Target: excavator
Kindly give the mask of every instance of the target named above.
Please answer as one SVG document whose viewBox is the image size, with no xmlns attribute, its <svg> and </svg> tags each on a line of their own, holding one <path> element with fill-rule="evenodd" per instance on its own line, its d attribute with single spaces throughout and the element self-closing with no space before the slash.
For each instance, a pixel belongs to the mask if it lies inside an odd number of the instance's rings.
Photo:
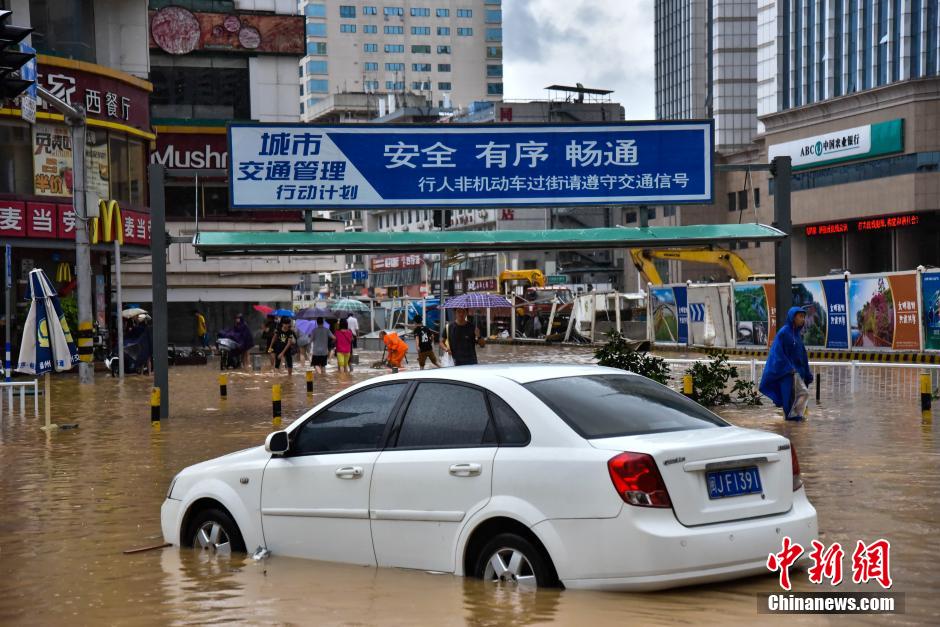
<svg viewBox="0 0 940 627">
<path fill-rule="evenodd" d="M 725 269 L 731 277 L 737 281 L 746 281 L 764 277 L 760 275 L 755 275 L 743 259 L 733 252 L 712 246 L 695 247 L 654 249 L 641 249 L 635 248 L 630 250 L 631 257 L 636 268 L 646 279 L 650 283 L 657 285 L 662 285 L 663 281 L 653 262 L 656 259 L 675 260 L 717 265 Z"/>
</svg>

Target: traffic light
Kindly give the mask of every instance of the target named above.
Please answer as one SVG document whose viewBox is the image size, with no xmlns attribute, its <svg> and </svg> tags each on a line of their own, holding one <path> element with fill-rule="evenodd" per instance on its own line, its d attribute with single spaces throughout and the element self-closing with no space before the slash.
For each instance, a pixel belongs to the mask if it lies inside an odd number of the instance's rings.
<svg viewBox="0 0 940 627">
<path fill-rule="evenodd" d="M 452 210 L 433 210 L 433 226 L 436 228 L 449 228 L 452 224 Z"/>
<path fill-rule="evenodd" d="M 32 32 L 32 28 L 9 25 L 5 23 L 12 17 L 12 11 L 6 10 L 0 10 L 0 100 L 7 98 L 14 98 L 33 85 L 33 81 L 20 78 L 18 74 L 20 68 L 35 58 L 35 54 L 31 53 L 21 52 L 19 48 L 20 42 Z"/>
</svg>

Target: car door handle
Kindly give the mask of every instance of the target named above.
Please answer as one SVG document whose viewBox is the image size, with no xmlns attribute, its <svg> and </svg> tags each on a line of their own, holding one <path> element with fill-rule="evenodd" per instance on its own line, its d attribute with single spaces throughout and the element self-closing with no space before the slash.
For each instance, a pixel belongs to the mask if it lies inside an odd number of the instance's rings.
<svg viewBox="0 0 940 627">
<path fill-rule="evenodd" d="M 362 467 L 354 466 L 349 466 L 347 467 L 343 467 L 336 469 L 335 474 L 338 478 L 345 479 L 356 479 L 362 476 L 363 472 Z"/>
<path fill-rule="evenodd" d="M 464 463 L 462 464 L 455 464 L 450 466 L 449 473 L 454 476 L 463 477 L 467 477 L 480 475 L 482 470 L 481 464 L 475 463 Z"/>
</svg>

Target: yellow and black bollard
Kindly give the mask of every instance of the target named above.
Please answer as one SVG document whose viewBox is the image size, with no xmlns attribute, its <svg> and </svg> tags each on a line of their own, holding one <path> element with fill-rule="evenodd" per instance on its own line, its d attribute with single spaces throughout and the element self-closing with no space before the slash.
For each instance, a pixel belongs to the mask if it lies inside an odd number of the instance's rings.
<svg viewBox="0 0 940 627">
<path fill-rule="evenodd" d="M 281 388 L 280 384 L 274 384 L 272 387 L 272 408 L 273 418 L 272 423 L 275 428 L 279 428 L 281 425 Z"/>
<path fill-rule="evenodd" d="M 220 374 L 218 378 L 220 396 L 223 400 L 227 398 L 227 374 Z"/>
<path fill-rule="evenodd" d="M 683 376 L 683 394 L 689 398 L 694 398 L 693 376 L 688 374 Z"/>
<path fill-rule="evenodd" d="M 77 350 L 79 357 L 82 362 L 91 363 L 93 360 L 93 322 L 79 322 L 79 326 L 77 336 Z"/>
<path fill-rule="evenodd" d="M 151 393 L 150 401 L 151 409 L 151 426 L 156 431 L 160 430 L 161 393 L 160 387 L 153 387 Z"/>
<path fill-rule="evenodd" d="M 932 386 L 931 375 L 928 373 L 920 373 L 921 408 L 922 412 L 928 412 L 931 410 L 932 398 Z"/>
<path fill-rule="evenodd" d="M 313 394 L 313 370 L 309 370 L 305 373 L 306 383 L 306 391 L 309 396 Z"/>
</svg>

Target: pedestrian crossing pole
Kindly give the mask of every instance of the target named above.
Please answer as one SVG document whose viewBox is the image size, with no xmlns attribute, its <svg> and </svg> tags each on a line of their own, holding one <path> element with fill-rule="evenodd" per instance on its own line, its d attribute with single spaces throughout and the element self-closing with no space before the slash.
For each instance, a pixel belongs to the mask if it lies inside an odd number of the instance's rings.
<svg viewBox="0 0 940 627">
<path fill-rule="evenodd" d="M 931 375 L 928 373 L 920 373 L 920 380 L 921 404 L 921 412 L 927 412 L 931 411 L 932 399 L 932 386 Z"/>
<path fill-rule="evenodd" d="M 305 373 L 306 385 L 306 390 L 308 397 L 313 395 L 313 370 L 309 370 Z"/>
<path fill-rule="evenodd" d="M 227 397 L 227 385 L 228 379 L 226 374 L 220 374 L 218 378 L 220 396 L 224 401 Z"/>
<path fill-rule="evenodd" d="M 161 418 L 160 414 L 161 406 L 161 389 L 158 387 L 153 387 L 151 393 L 150 401 L 151 411 L 151 425 L 154 431 L 159 431 L 161 426 L 160 420 Z"/>
<path fill-rule="evenodd" d="M 272 423 L 275 428 L 280 428 L 282 422 L 281 393 L 281 388 L 280 384 L 274 384 L 272 387 Z"/>
</svg>

